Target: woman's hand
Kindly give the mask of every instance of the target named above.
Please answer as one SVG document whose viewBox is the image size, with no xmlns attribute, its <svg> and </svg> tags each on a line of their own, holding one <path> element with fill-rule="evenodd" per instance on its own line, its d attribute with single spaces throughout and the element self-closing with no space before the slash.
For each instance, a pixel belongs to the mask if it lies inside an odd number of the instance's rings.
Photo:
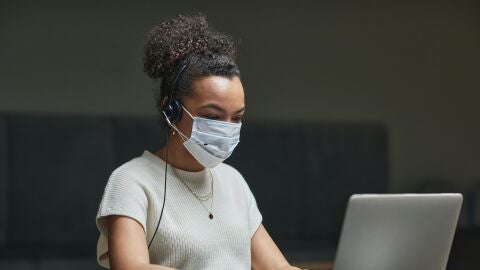
<svg viewBox="0 0 480 270">
<path fill-rule="evenodd" d="M 252 268 L 255 270 L 269 269 L 284 270 L 301 270 L 300 268 L 296 267 L 290 265 L 276 245 L 262 224 L 261 224 L 257 230 L 252 238 L 251 244 L 252 264 Z"/>
</svg>

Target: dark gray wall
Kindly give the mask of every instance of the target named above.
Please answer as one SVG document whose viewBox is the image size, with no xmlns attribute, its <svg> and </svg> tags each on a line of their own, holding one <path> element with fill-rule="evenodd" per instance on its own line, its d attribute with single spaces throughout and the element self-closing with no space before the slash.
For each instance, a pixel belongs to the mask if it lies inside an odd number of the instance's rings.
<svg viewBox="0 0 480 270">
<path fill-rule="evenodd" d="M 246 90 L 248 117 L 255 120 L 302 121 L 369 121 L 386 123 L 390 129 L 391 177 L 390 190 L 395 191 L 411 191 L 427 177 L 445 178 L 461 187 L 467 187 L 480 177 L 480 127 L 478 123 L 480 90 L 480 10 L 478 1 L 448 3 L 444 1 L 377 1 L 353 1 L 349 4 L 336 1 L 259 2 L 149 1 L 78 1 L 68 4 L 63 1 L 23 1 L 3 0 L 0 5 L 0 112 L 48 112 L 90 114 L 155 114 L 151 92 L 156 86 L 142 73 L 141 56 L 144 35 L 152 25 L 176 14 L 197 10 L 205 12 L 214 26 L 233 35 L 241 40 L 239 61 Z"/>
</svg>

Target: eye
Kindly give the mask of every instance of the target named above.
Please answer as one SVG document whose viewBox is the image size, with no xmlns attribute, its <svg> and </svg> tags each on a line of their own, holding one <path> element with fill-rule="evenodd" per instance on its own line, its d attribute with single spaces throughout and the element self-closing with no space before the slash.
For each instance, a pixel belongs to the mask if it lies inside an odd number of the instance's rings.
<svg viewBox="0 0 480 270">
<path fill-rule="evenodd" d="M 238 116 L 234 116 L 232 119 L 232 122 L 239 123 L 243 121 L 244 119 L 244 115 L 236 115 Z"/>
<path fill-rule="evenodd" d="M 200 117 L 214 120 L 218 120 L 219 119 L 218 115 L 213 114 L 209 114 L 207 115 L 203 115 Z"/>
</svg>

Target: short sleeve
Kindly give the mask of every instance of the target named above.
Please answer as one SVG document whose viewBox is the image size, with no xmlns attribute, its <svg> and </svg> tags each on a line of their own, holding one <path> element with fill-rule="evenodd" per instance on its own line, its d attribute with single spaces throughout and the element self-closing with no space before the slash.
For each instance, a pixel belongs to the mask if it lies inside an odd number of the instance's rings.
<svg viewBox="0 0 480 270">
<path fill-rule="evenodd" d="M 143 186 L 139 180 L 135 176 L 135 172 L 124 167 L 119 167 L 111 174 L 105 188 L 96 218 L 96 224 L 100 234 L 97 245 L 97 259 L 100 265 L 108 268 L 108 230 L 105 217 L 112 215 L 120 215 L 129 217 L 140 223 L 146 232 L 146 227 L 148 200 L 147 195 Z"/>
<path fill-rule="evenodd" d="M 254 196 L 247 183 L 244 180 L 245 191 L 247 199 L 248 214 L 249 220 L 249 227 L 250 239 L 254 234 L 257 230 L 262 222 L 262 216 L 260 211 L 258 207 Z"/>
</svg>

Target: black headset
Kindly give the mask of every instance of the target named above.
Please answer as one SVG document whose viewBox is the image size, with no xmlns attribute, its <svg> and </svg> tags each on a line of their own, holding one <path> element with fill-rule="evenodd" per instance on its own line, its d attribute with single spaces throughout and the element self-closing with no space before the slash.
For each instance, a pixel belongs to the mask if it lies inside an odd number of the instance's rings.
<svg viewBox="0 0 480 270">
<path fill-rule="evenodd" d="M 162 108 L 163 114 L 167 121 L 173 124 L 179 121 L 181 117 L 183 110 L 183 108 L 180 102 L 176 97 L 175 99 L 175 91 L 177 91 L 179 80 L 189 65 L 189 61 L 187 61 L 187 62 L 183 64 L 175 77 L 175 78 L 172 85 L 174 86 L 170 88 L 170 95 L 168 101 Z"/>
<path fill-rule="evenodd" d="M 173 83 L 173 87 L 170 87 L 170 95 L 168 101 L 162 108 L 162 114 L 166 121 L 170 124 L 174 124 L 180 120 L 183 110 L 183 108 L 180 102 L 175 96 L 175 92 L 178 88 L 179 80 L 184 72 L 187 68 L 189 64 L 188 59 L 181 67 L 176 76 Z M 148 249 L 149 249 L 155 237 L 159 227 L 163 214 L 166 200 L 167 182 L 168 158 L 168 144 L 169 130 L 170 129 L 166 128 L 166 134 L 167 142 L 165 163 L 164 186 L 164 191 L 163 202 L 161 212 L 153 235 L 148 245 Z"/>
</svg>

